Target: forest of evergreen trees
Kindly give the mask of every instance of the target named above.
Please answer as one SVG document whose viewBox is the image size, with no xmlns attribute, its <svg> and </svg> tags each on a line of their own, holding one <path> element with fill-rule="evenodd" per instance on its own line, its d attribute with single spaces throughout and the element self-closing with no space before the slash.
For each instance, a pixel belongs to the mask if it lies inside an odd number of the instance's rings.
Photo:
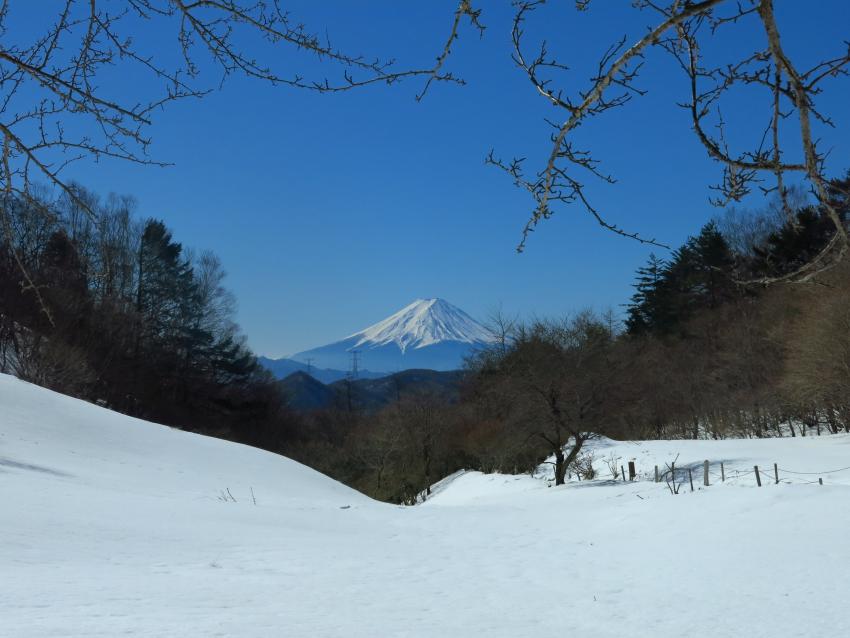
<svg viewBox="0 0 850 638">
<path fill-rule="evenodd" d="M 834 230 L 820 208 L 801 201 L 791 212 L 776 207 L 757 213 L 733 212 L 711 222 L 665 259 L 654 255 L 637 271 L 634 293 L 621 326 L 613 313 L 582 312 L 563 320 L 521 324 L 502 318 L 494 322 L 495 344 L 469 361 L 459 393 L 404 392 L 390 405 L 372 413 L 350 405 L 298 414 L 289 409 L 277 383 L 259 366 L 234 321 L 235 301 L 223 286 L 224 270 L 215 255 L 186 250 L 160 220 L 136 220 L 132 200 L 112 196 L 103 200 L 80 190 L 94 217 L 68 198 L 21 201 L 10 195 L 3 200 L 13 227 L 0 228 L 0 371 L 145 419 L 247 443 L 290 456 L 380 499 L 410 503 L 441 478 L 461 468 L 509 472 L 529 472 L 546 458 L 553 458 L 556 480 L 592 472 L 583 444 L 591 433 L 631 439 L 664 438 L 799 436 L 850 430 L 850 264 L 843 260 L 810 283 L 762 285 L 756 281 L 796 270 L 828 242 Z M 845 218 L 850 214 L 850 175 L 832 183 L 833 204 Z"/>
</svg>

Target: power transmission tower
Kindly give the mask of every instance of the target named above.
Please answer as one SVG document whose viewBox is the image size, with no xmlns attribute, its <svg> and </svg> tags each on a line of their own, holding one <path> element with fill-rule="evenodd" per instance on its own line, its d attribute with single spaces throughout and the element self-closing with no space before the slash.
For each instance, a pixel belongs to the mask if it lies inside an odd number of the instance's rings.
<svg viewBox="0 0 850 638">
<path fill-rule="evenodd" d="M 358 350 L 352 350 L 350 353 L 351 359 L 351 363 L 349 375 L 350 375 L 351 379 L 357 379 L 359 372 L 359 357 L 362 351 Z"/>
<path fill-rule="evenodd" d="M 308 375 L 312 375 L 312 364 L 314 360 L 314 359 L 309 357 L 305 359 L 305 361 L 307 368 L 307 373 Z"/>
</svg>

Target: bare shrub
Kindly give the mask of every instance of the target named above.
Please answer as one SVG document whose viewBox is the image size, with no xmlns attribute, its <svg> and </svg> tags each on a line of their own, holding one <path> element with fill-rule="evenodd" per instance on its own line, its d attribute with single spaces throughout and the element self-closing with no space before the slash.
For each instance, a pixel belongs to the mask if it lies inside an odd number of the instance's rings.
<svg viewBox="0 0 850 638">
<path fill-rule="evenodd" d="M 86 355 L 82 349 L 65 344 L 57 338 L 48 338 L 31 331 L 22 331 L 17 337 L 17 348 L 10 367 L 13 374 L 24 380 L 73 396 L 83 396 L 86 390 L 94 383 L 96 376 L 88 363 Z"/>
<path fill-rule="evenodd" d="M 572 466 L 573 471 L 583 480 L 593 480 L 596 476 L 596 472 L 593 466 L 593 464 L 596 459 L 592 451 L 585 451 L 578 455 Z"/>
<path fill-rule="evenodd" d="M 613 453 L 611 453 L 605 460 L 606 465 L 614 480 L 618 480 L 620 473 L 620 458 Z"/>
</svg>

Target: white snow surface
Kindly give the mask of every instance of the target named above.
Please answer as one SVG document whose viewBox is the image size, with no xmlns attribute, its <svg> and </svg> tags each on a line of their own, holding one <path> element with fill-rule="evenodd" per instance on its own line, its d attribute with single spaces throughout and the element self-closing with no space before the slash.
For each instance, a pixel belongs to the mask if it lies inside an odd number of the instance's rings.
<svg viewBox="0 0 850 638">
<path fill-rule="evenodd" d="M 585 444 L 584 450 L 592 456 L 596 479 L 584 482 L 571 473 L 566 487 L 557 489 L 597 487 L 623 487 L 638 486 L 653 493 L 660 487 L 669 494 L 666 471 L 673 465 L 680 496 L 690 491 L 690 481 L 692 477 L 695 492 L 705 490 L 758 487 L 754 467 L 758 465 L 762 488 L 819 484 L 821 478 L 826 486 L 841 486 L 850 488 L 850 436 L 843 434 L 831 436 L 812 436 L 793 438 L 639 441 L 615 441 L 601 436 Z M 426 505 L 461 506 L 492 501 L 503 501 L 506 496 L 545 491 L 554 486 L 553 466 L 547 463 L 540 466 L 533 475 L 486 474 L 474 471 L 457 472 L 434 485 Z M 628 461 L 634 461 L 637 474 L 637 482 L 622 484 L 623 470 L 628 477 Z M 709 487 L 704 487 L 704 460 L 709 460 Z M 659 484 L 653 483 L 656 465 L 662 480 Z M 618 469 L 618 479 L 613 479 L 612 466 Z M 645 498 L 645 493 L 639 489 L 636 493 Z"/>
<path fill-rule="evenodd" d="M 354 347 L 368 346 L 373 347 L 395 343 L 403 353 L 409 348 L 416 349 L 447 341 L 477 344 L 492 342 L 492 336 L 485 327 L 459 308 L 438 297 L 428 299 L 418 299 L 389 317 L 345 339 L 358 339 Z"/>
<path fill-rule="evenodd" d="M 850 635 L 850 616 L 845 599 L 850 588 L 850 471 L 850 436 L 718 441 L 594 442 L 600 479 L 549 488 L 546 473 L 536 477 L 460 473 L 441 482 L 424 506 L 404 508 L 377 503 L 291 460 L 247 447 L 187 433 L 137 420 L 0 375 L 0 636 L 57 636 L 458 637 L 589 636 L 607 638 L 683 635 L 770 637 L 840 637 Z M 653 466 L 678 456 L 677 467 L 694 469 L 695 492 L 686 483 L 677 497 L 651 479 Z M 637 462 L 640 481 L 611 481 L 604 458 Z M 701 463 L 706 458 L 717 473 L 723 460 L 728 480 L 702 487 Z M 764 468 L 760 489 L 749 472 L 756 463 Z M 772 462 L 779 463 L 781 483 L 773 483 Z M 229 489 L 237 502 L 219 500 L 222 490 Z"/>
</svg>

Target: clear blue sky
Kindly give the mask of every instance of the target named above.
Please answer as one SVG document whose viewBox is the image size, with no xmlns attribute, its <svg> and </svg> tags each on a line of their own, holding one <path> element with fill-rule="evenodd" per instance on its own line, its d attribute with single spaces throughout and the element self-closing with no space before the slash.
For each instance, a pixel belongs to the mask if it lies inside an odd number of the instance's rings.
<svg viewBox="0 0 850 638">
<path fill-rule="evenodd" d="M 480 2 L 487 30 L 483 39 L 466 26 L 446 68 L 467 79 L 467 86 L 435 85 L 422 103 L 414 101 L 421 80 L 336 95 L 319 95 L 236 78 L 202 101 L 181 103 L 157 116 L 152 155 L 176 164 L 166 169 L 108 163 L 75 165 L 69 175 L 104 195 L 110 191 L 136 195 L 141 215 L 162 218 L 186 245 L 219 253 L 228 272 L 228 284 L 239 299 L 239 320 L 256 352 L 277 357 L 341 338 L 395 311 L 417 297 L 441 296 L 481 319 L 498 306 L 510 314 L 552 316 L 585 307 L 616 308 L 628 300 L 634 270 L 652 249 L 602 231 L 578 208 L 562 209 L 532 236 L 524 255 L 514 251 L 531 205 L 503 174 L 482 162 L 491 147 L 504 157 L 527 156 L 530 166 L 540 166 L 548 149 L 545 117 L 561 117 L 543 102 L 510 59 L 510 3 Z M 583 127 L 582 138 L 619 182 L 614 187 L 588 183 L 600 207 L 612 221 L 676 246 L 717 212 L 708 203 L 708 187 L 720 174 L 691 133 L 686 113 L 674 104 L 686 99 L 687 83 L 667 58 L 652 54 L 640 83 L 650 94 Z M 337 2 L 285 2 L 294 14 L 321 31 L 325 26 L 338 47 L 397 58 L 400 66 L 428 66 L 444 45 L 455 2 Z M 551 49 L 574 68 L 564 76 L 564 87 L 585 87 L 593 65 L 614 37 L 642 34 L 651 17 L 631 10 L 629 1 L 595 1 L 588 13 L 577 13 L 569 2 L 557 2 L 539 12 L 527 27 L 529 40 L 547 36 Z M 821 52 L 840 54 L 841 42 L 850 38 L 850 4 L 843 0 L 806 3 L 778 0 L 777 8 L 790 52 L 813 62 Z M 850 166 L 850 79 L 832 81 L 821 103 L 834 118 L 838 130 L 824 134 L 835 172 Z M 740 102 L 727 115 L 735 130 L 759 134 L 765 122 L 756 106 Z M 743 29 L 717 43 L 719 52 L 750 51 L 762 45 L 762 33 Z M 334 69 L 317 66 L 309 57 L 284 48 L 283 63 L 306 74 L 334 76 Z"/>
</svg>

